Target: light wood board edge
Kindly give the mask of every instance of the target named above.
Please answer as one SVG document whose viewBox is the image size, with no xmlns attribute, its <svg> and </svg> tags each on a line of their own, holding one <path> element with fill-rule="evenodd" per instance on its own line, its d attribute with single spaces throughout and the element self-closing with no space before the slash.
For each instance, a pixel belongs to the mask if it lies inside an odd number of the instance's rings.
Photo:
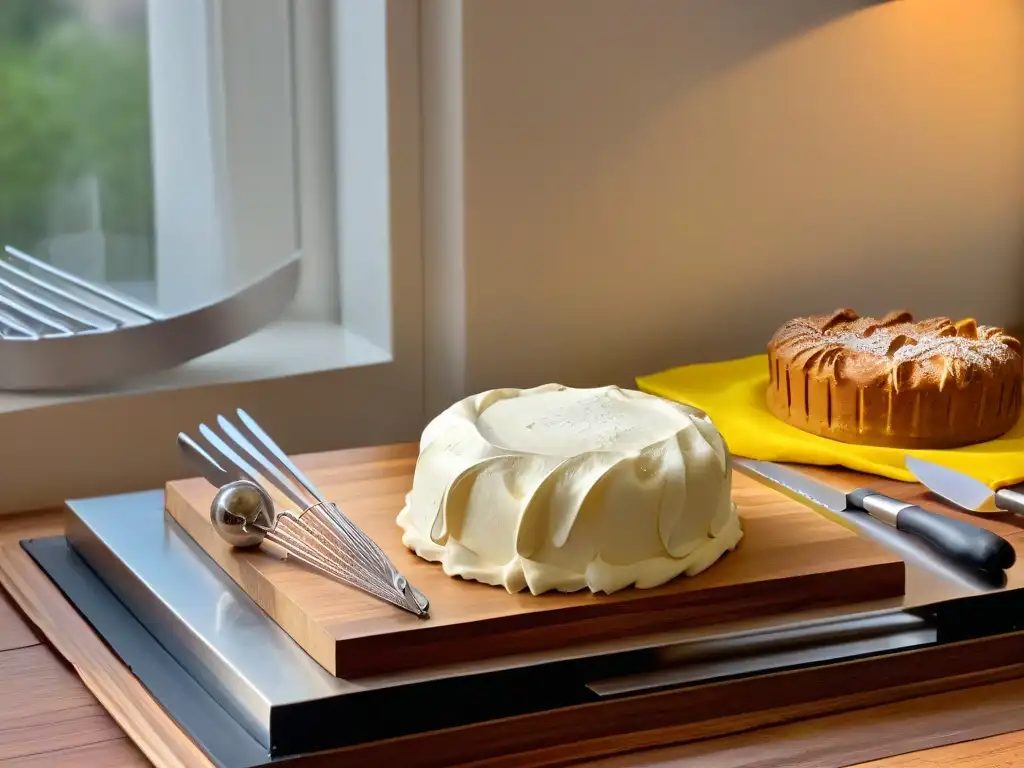
<svg viewBox="0 0 1024 768">
<path fill-rule="evenodd" d="M 51 645 L 72 665 L 87 688 L 152 763 L 159 768 L 214 768 L 212 764 L 153 698 L 141 683 L 105 644 L 16 541 L 0 545 L 0 583 L 29 619 L 45 636 Z"/>
</svg>

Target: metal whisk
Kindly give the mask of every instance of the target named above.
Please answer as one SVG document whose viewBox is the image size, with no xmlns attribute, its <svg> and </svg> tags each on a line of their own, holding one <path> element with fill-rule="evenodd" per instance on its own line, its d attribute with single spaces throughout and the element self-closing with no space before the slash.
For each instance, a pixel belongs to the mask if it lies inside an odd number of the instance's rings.
<svg viewBox="0 0 1024 768">
<path fill-rule="evenodd" d="M 420 616 L 428 615 L 428 599 L 401 575 L 385 553 L 332 502 L 325 500 L 306 476 L 253 419 L 243 409 L 236 409 L 241 429 L 221 415 L 216 418 L 224 437 L 204 424 L 199 424 L 199 432 L 209 446 L 205 449 L 183 432 L 176 438 L 181 451 L 206 479 L 219 489 L 211 507 L 211 521 L 221 537 L 236 547 L 253 547 L 269 541 L 283 549 L 288 556 L 344 584 L 354 587 Z M 274 487 L 297 506 L 297 511 L 275 509 L 273 500 L 261 483 L 261 479 Z"/>
</svg>

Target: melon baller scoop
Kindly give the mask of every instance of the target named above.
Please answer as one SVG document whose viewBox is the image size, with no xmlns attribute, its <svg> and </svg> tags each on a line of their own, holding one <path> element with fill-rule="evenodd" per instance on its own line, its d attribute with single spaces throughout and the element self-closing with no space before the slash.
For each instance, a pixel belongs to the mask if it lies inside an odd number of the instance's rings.
<svg viewBox="0 0 1024 768">
<path fill-rule="evenodd" d="M 332 502 L 326 501 L 312 483 L 265 431 L 243 409 L 236 410 L 240 428 L 220 414 L 216 419 L 223 436 L 204 424 L 199 424 L 199 431 L 206 444 L 206 448 L 182 432 L 177 437 L 179 449 L 194 468 L 218 490 L 211 505 L 211 522 L 221 538 L 237 548 L 257 547 L 268 541 L 284 551 L 287 556 L 341 583 L 355 588 L 421 617 L 428 617 L 429 603 L 425 595 L 411 585 L 377 544 L 361 530 Z M 277 509 L 263 482 L 270 484 L 296 506 L 297 512 Z"/>
</svg>

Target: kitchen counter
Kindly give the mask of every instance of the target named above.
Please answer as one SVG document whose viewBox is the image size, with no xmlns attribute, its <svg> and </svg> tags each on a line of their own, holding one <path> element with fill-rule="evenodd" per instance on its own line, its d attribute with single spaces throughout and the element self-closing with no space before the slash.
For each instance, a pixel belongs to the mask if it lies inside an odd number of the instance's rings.
<svg viewBox="0 0 1024 768">
<path fill-rule="evenodd" d="M 920 768 L 955 765 L 965 768 L 990 768 L 1024 761 L 1024 663 L 1020 664 L 1020 677 L 843 713 L 811 718 L 724 737 L 593 761 L 586 765 L 619 768 L 630 766 L 692 766 L 702 768 L 764 768 L 787 765 L 834 767 L 852 758 L 853 764 L 881 768 Z M 0 589 L 0 765 L 129 767 L 149 765 L 148 759 L 88 689 L 76 672 L 34 629 Z M 61 532 L 61 512 L 54 511 L 0 518 L 0 545 L 27 537 L 52 535 Z M 936 508 L 941 506 L 910 485 L 873 479 L 877 489 Z M 1004 520 L 992 526 L 1024 551 L 1024 532 Z M 116 696 L 143 695 L 127 686 L 111 685 L 103 701 L 117 704 Z M 121 721 L 136 738 L 145 731 L 129 717 Z M 103 672 L 100 662 L 92 669 L 94 683 Z M 151 742 L 146 753 L 161 755 Z M 166 764 L 175 764 L 174 755 L 166 754 Z M 110 708 L 124 718 L 124 707 Z"/>
</svg>

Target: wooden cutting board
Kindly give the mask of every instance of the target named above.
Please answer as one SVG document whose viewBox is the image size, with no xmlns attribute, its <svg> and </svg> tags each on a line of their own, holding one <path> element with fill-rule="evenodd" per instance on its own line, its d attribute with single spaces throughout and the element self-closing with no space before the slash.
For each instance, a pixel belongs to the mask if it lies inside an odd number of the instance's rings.
<svg viewBox="0 0 1024 768">
<path fill-rule="evenodd" d="M 261 552 L 234 550 L 220 539 L 209 522 L 209 505 L 216 490 L 201 478 L 167 483 L 166 509 L 216 562 L 320 664 L 337 676 L 351 677 L 565 647 L 627 633 L 644 634 L 761 615 L 899 596 L 904 592 L 904 564 L 885 550 L 778 493 L 734 472 L 734 493 L 745 534 L 738 548 L 696 578 L 681 577 L 655 590 L 626 589 L 612 595 L 575 594 L 509 595 L 504 589 L 445 576 L 439 565 L 421 560 L 403 546 L 395 518 L 411 485 L 417 449 L 414 443 L 307 455 L 295 459 L 325 497 L 334 501 L 389 555 L 403 574 L 431 600 L 431 618 L 422 619 L 296 565 Z"/>
</svg>

